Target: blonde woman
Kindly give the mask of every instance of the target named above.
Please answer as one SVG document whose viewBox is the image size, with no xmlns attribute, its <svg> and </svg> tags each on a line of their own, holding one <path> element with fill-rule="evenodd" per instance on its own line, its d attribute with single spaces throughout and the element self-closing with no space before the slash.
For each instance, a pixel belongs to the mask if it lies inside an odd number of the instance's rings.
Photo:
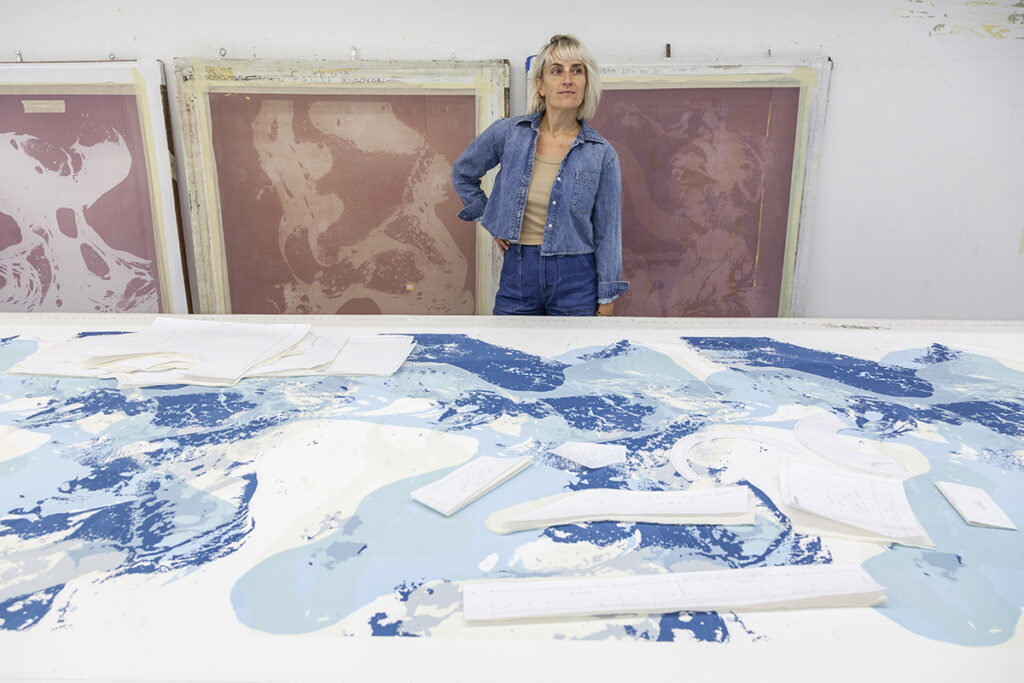
<svg viewBox="0 0 1024 683">
<path fill-rule="evenodd" d="M 618 155 L 609 143 L 585 122 L 595 114 L 601 91 L 597 64 L 584 45 L 574 36 L 556 35 L 535 55 L 530 71 L 530 114 L 497 121 L 472 142 L 452 167 L 453 184 L 465 207 L 458 215 L 462 220 L 482 222 L 505 256 L 493 313 L 497 315 L 613 315 L 614 300 L 625 292 L 629 284 L 621 280 L 621 230 L 622 196 Z M 481 178 L 492 168 L 501 164 L 490 197 L 481 190 Z"/>
</svg>

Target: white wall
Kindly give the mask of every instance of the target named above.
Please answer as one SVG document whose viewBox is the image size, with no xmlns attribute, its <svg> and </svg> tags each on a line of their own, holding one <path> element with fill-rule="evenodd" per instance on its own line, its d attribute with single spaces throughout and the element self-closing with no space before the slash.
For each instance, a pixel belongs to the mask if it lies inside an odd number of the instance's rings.
<svg viewBox="0 0 1024 683">
<path fill-rule="evenodd" d="M 353 46 L 362 59 L 509 59 L 512 64 L 512 114 L 523 113 L 523 61 L 554 32 L 573 32 L 583 38 L 599 60 L 659 59 L 670 42 L 674 56 L 731 59 L 753 56 L 828 55 L 835 61 L 812 229 L 803 235 L 810 247 L 810 267 L 800 276 L 807 293 L 805 315 L 817 317 L 868 317 L 1024 319 L 1024 8 L 1019 0 L 862 0 L 846 3 L 805 0 L 694 0 L 572 3 L 540 0 L 505 2 L 378 0 L 367 2 L 296 0 L 274 3 L 180 0 L 170 3 L 93 0 L 0 0 L 0 60 L 15 61 L 17 50 L 28 61 L 157 58 L 169 65 L 174 57 L 218 58 L 223 47 L 228 58 L 291 58 L 348 60 Z M 175 97 L 172 72 L 168 68 L 171 96 Z"/>
</svg>

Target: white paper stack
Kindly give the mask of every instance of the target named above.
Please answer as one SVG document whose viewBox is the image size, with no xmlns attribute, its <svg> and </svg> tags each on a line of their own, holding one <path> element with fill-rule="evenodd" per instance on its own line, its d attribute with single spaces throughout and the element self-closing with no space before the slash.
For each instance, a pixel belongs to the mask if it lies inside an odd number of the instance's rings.
<svg viewBox="0 0 1024 683">
<path fill-rule="evenodd" d="M 111 370 L 121 386 L 142 386 L 155 384 L 182 383 L 215 386 L 230 386 L 236 383 L 253 368 L 288 351 L 310 333 L 309 324 L 270 325 L 170 318 L 157 318 L 149 328 L 140 332 L 113 337 L 118 343 L 107 352 L 89 359 L 89 364 Z"/>
<path fill-rule="evenodd" d="M 921 525 L 911 507 L 901 480 L 786 460 L 782 464 L 780 482 L 783 501 L 788 508 L 786 512 L 796 530 L 810 535 L 835 536 L 885 543 L 893 543 L 930 548 L 934 545 Z"/>
<path fill-rule="evenodd" d="M 724 524 L 733 525 L 754 523 L 753 497 L 749 489 L 740 485 L 694 491 L 636 491 L 612 489 L 590 489 L 560 494 L 537 500 L 530 501 L 495 512 L 485 522 L 487 529 L 498 534 L 507 534 L 515 531 L 591 521 L 616 521 L 667 524 Z"/>
<path fill-rule="evenodd" d="M 508 458 L 489 456 L 479 456 L 458 468 L 441 479 L 411 492 L 412 498 L 446 516 L 451 515 L 504 482 L 527 467 L 532 460 L 531 456 Z"/>
<path fill-rule="evenodd" d="M 110 377 L 109 373 L 99 368 L 88 367 L 84 365 L 85 360 L 102 351 L 110 344 L 110 339 L 118 335 L 97 335 L 77 338 L 61 343 L 43 347 L 10 368 L 5 372 L 12 374 L 47 376 L 102 377 Z"/>
<path fill-rule="evenodd" d="M 312 335 L 309 324 L 259 324 L 161 317 L 140 332 L 89 336 L 75 339 L 40 350 L 8 371 L 15 374 L 116 378 L 120 386 L 147 386 L 167 384 L 193 384 L 211 386 L 231 386 L 244 377 L 291 376 L 315 374 L 385 375 L 394 373 L 408 357 L 415 344 L 409 336 L 327 337 Z"/>
<path fill-rule="evenodd" d="M 284 353 L 261 363 L 246 374 L 250 377 L 292 376 L 312 374 L 328 367 L 347 344 L 350 338 L 343 336 L 322 336 L 310 334 L 296 345 Z"/>
<path fill-rule="evenodd" d="M 857 564 L 826 564 L 748 568 L 615 577 L 539 579 L 513 579 L 463 583 L 464 619 L 469 622 L 622 614 L 648 614 L 680 611 L 757 610 L 816 607 L 852 607 L 876 605 L 885 601 L 884 589 Z"/>
<path fill-rule="evenodd" d="M 352 336 L 331 363 L 323 369 L 323 374 L 334 375 L 354 375 L 387 376 L 394 374 L 407 359 L 415 347 L 415 342 L 412 336 L 394 335 L 377 335 L 373 336 Z"/>
<path fill-rule="evenodd" d="M 936 482 L 936 486 L 967 523 L 974 526 L 1017 530 L 1016 526 L 1002 508 L 982 489 L 977 487 L 949 482 Z"/>
</svg>

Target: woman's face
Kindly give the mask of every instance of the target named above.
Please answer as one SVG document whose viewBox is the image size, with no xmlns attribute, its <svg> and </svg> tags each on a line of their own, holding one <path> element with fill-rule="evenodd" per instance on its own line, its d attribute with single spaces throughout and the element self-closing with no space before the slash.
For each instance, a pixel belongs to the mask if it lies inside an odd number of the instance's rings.
<svg viewBox="0 0 1024 683">
<path fill-rule="evenodd" d="M 583 101 L 587 79 L 585 66 L 582 62 L 552 59 L 544 67 L 537 85 L 539 91 L 547 109 L 556 111 L 561 110 L 571 110 L 574 114 Z"/>
</svg>

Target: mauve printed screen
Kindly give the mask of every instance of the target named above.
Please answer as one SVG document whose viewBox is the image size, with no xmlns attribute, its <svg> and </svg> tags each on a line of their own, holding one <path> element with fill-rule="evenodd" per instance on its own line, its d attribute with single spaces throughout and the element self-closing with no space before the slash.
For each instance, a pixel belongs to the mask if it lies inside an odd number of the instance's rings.
<svg viewBox="0 0 1024 683">
<path fill-rule="evenodd" d="M 135 96 L 111 94 L 32 95 L 0 94 L 0 311 L 125 312 L 160 312 L 161 305 L 147 168 Z"/>
<path fill-rule="evenodd" d="M 623 180 L 623 242 L 624 278 L 630 282 L 630 291 L 616 302 L 616 315 L 719 317 L 772 317 L 778 315 L 788 217 L 799 92 L 797 88 L 732 88 L 605 90 L 596 117 L 590 122 L 615 148 L 620 158 Z"/>
<path fill-rule="evenodd" d="M 475 96 L 467 95 L 300 95 L 213 93 L 209 99 L 231 304 L 233 313 L 472 314 L 475 309 L 475 226 L 455 217 L 462 206 L 450 183 L 451 164 L 475 136 Z"/>
</svg>

